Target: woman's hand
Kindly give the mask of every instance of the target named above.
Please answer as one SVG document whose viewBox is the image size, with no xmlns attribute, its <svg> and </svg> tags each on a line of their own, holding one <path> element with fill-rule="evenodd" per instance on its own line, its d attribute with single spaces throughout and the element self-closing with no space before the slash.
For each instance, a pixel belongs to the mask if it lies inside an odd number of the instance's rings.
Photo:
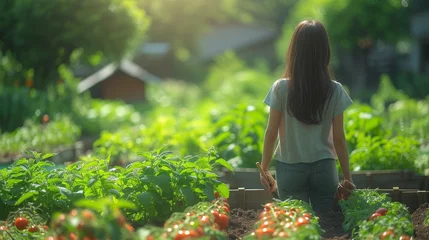
<svg viewBox="0 0 429 240">
<path fill-rule="evenodd" d="M 262 173 L 260 173 L 260 180 L 261 182 L 264 186 L 269 192 L 275 192 L 277 189 L 277 185 L 276 181 L 267 170 L 266 172 Z"/>
</svg>

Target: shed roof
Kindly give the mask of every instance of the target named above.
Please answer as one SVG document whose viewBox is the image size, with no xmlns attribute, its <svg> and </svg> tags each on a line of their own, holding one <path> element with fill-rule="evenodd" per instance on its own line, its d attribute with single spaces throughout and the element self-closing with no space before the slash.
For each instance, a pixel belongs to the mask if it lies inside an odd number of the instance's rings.
<svg viewBox="0 0 429 240">
<path fill-rule="evenodd" d="M 97 84 L 107 79 L 114 74 L 118 70 L 123 72 L 141 81 L 151 83 L 156 83 L 160 81 L 159 77 L 152 74 L 142 68 L 133 62 L 129 60 L 123 60 L 119 63 L 111 63 L 102 68 L 96 72 L 87 77 L 80 82 L 77 88 L 79 94 L 91 88 Z"/>
</svg>

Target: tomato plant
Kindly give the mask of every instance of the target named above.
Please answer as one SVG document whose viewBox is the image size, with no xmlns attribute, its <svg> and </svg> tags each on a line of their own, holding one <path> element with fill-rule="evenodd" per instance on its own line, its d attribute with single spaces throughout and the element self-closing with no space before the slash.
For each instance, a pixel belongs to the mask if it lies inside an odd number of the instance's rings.
<svg viewBox="0 0 429 240">
<path fill-rule="evenodd" d="M 224 198 L 220 197 L 211 202 L 201 202 L 187 208 L 182 212 L 174 212 L 171 216 L 164 224 L 164 228 L 154 227 L 148 227 L 138 230 L 138 233 L 141 239 L 192 239 L 196 238 L 211 239 L 226 239 L 226 235 L 223 231 L 228 227 L 229 220 L 228 219 L 228 213 L 223 210 L 223 208 L 219 208 L 219 205 L 224 208 L 223 204 L 227 204 Z"/>
<path fill-rule="evenodd" d="M 255 231 L 251 234 L 245 237 L 244 239 L 265 239 L 290 237 L 294 239 L 321 239 L 321 234 L 323 231 L 318 222 L 318 218 L 311 208 L 311 206 L 304 202 L 299 200 L 289 199 L 285 201 L 275 200 L 276 201 L 264 205 L 264 211 L 259 216 L 259 220 L 255 226 Z"/>
<path fill-rule="evenodd" d="M 397 239 L 401 237 L 404 239 L 413 235 L 413 226 L 410 215 L 407 208 L 403 204 L 396 202 L 391 202 L 389 198 L 384 194 L 377 193 L 375 190 L 355 190 L 349 199 L 340 201 L 340 205 L 342 206 L 342 210 L 346 218 L 345 226 L 351 226 L 354 239 Z"/>
</svg>

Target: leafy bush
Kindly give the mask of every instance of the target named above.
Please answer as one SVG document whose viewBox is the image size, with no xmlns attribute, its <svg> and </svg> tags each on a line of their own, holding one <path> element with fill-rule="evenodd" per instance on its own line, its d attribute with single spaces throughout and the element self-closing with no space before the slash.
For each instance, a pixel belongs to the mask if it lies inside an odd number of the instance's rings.
<svg viewBox="0 0 429 240">
<path fill-rule="evenodd" d="M 368 189 L 360 189 L 353 191 L 348 200 L 340 200 L 338 205 L 340 205 L 345 218 L 343 223 L 343 227 L 346 231 L 350 232 L 358 226 L 359 222 L 363 221 L 371 216 L 377 209 L 390 202 L 392 200 L 385 194 L 380 194 L 374 190 Z"/>
<path fill-rule="evenodd" d="M 263 142 L 267 116 L 267 112 L 261 107 L 257 107 L 243 104 L 231 109 L 212 116 L 213 132 L 210 132 L 207 137 L 212 144 L 217 148 L 222 157 L 235 167 L 256 167 L 255 163 L 261 160 L 262 156 Z"/>
<path fill-rule="evenodd" d="M 81 126 L 84 134 L 91 134 L 98 135 L 103 130 L 115 130 L 124 125 L 135 125 L 142 122 L 141 115 L 132 106 L 119 101 L 114 101 L 82 98 L 75 101 L 73 108 L 74 118 L 77 124 Z"/>
<path fill-rule="evenodd" d="M 30 120 L 26 122 L 24 126 L 10 133 L 3 133 L 0 137 L 0 155 L 11 154 L 11 155 L 20 154 L 26 151 L 31 151 L 29 150 L 44 152 L 53 151 L 56 147 L 70 146 L 75 143 L 80 136 L 81 131 L 80 128 L 67 117 L 59 116 L 58 118 L 50 122 L 45 126 Z"/>
<path fill-rule="evenodd" d="M 373 110 L 370 106 L 363 104 L 358 103 L 354 103 L 344 114 L 345 130 L 346 138 L 349 148 L 350 152 L 354 150 L 358 144 L 358 141 L 364 137 L 368 136 L 372 137 L 379 136 L 385 136 L 386 134 L 385 128 L 383 126 L 384 121 L 382 117 Z"/>
<path fill-rule="evenodd" d="M 132 163 L 125 168 L 119 167 L 109 168 L 109 159 L 100 159 L 92 157 L 88 157 L 69 165 L 64 169 L 55 169 L 50 171 L 46 168 L 54 165 L 46 160 L 50 155 L 35 154 L 33 158 L 20 160 L 7 169 L 0 170 L 0 185 L 5 186 L 0 189 L 0 208 L 4 210 L 0 214 L 0 219 L 5 219 L 9 213 L 31 203 L 39 205 L 41 213 L 50 217 L 52 213 L 59 211 L 69 211 L 73 203 L 81 199 L 96 199 L 113 196 L 119 199 L 126 199 L 136 205 L 137 209 L 127 211 L 128 220 L 143 224 L 152 221 L 158 222 L 163 221 L 170 216 L 172 212 L 181 210 L 200 201 L 214 199 L 214 191 L 219 192 L 224 197 L 228 197 L 228 186 L 217 180 L 217 176 L 213 171 L 216 165 L 225 167 L 232 170 L 231 166 L 224 160 L 218 157 L 214 149 L 210 149 L 206 155 L 181 157 L 168 152 L 163 152 L 160 149 L 144 154 L 145 161 Z"/>
<path fill-rule="evenodd" d="M 385 169 L 394 170 L 406 170 L 404 169 L 414 170 L 415 166 L 414 162 L 418 154 L 418 147 L 419 145 L 417 141 L 413 139 L 400 136 L 394 137 L 390 139 L 377 136 L 375 137 L 363 136 L 358 139 L 358 143 L 356 148 L 350 155 L 350 166 L 354 171 L 365 170 L 381 170 Z"/>
</svg>

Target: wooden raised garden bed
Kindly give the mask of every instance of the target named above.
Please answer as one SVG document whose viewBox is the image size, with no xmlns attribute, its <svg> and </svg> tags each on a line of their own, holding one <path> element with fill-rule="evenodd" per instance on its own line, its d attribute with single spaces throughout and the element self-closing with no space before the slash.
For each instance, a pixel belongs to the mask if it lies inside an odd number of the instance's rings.
<svg viewBox="0 0 429 240">
<path fill-rule="evenodd" d="M 236 189 L 230 189 L 230 193 L 229 202 L 231 208 L 236 208 L 254 210 L 260 209 L 265 204 L 272 201 L 274 196 L 266 190 L 262 189 L 253 189 L 240 188 Z M 387 193 L 390 198 L 394 201 L 402 203 L 408 207 L 411 212 L 415 211 L 419 206 L 425 203 L 429 203 L 429 191 L 424 190 L 412 189 L 401 189 L 396 187 L 391 189 L 377 189 L 378 192 Z"/>
<path fill-rule="evenodd" d="M 429 190 L 429 180 L 428 176 L 422 176 L 412 171 L 402 170 L 380 170 L 376 171 L 362 171 L 352 172 L 353 181 L 358 188 L 369 188 L 373 189 L 377 188 L 384 189 L 390 189 L 394 187 L 398 187 L 402 189 L 412 189 Z M 243 187 L 249 189 L 257 189 L 264 188 L 260 182 L 259 173 L 257 169 L 251 168 L 243 168 L 239 169 L 235 169 L 233 173 L 227 170 L 219 172 L 219 180 L 229 184 L 230 188 L 234 189 L 236 188 Z M 270 171 L 273 176 L 275 177 L 275 171 Z"/>
</svg>

